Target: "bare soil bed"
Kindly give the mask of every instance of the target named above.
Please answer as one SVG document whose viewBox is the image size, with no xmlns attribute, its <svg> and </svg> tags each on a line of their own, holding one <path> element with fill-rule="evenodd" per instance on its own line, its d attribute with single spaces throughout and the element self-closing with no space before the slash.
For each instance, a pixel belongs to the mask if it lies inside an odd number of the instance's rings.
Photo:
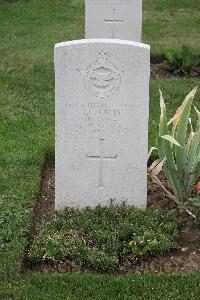
<svg viewBox="0 0 200 300">
<path fill-rule="evenodd" d="M 175 78 L 179 77 L 177 78 L 186 77 L 184 78 L 199 77 L 200 75 L 200 69 L 198 68 L 195 69 L 190 71 L 187 75 L 182 76 L 176 71 L 173 72 L 166 69 L 163 62 L 159 63 L 151 64 L 151 78 L 154 79 L 159 79 L 164 78 L 166 79 Z"/>
<path fill-rule="evenodd" d="M 129 274 L 133 272 L 139 272 L 176 273 L 188 273 L 200 270 L 200 224 L 195 222 L 190 216 L 183 214 L 177 213 L 177 217 L 180 222 L 180 236 L 178 249 L 160 256 L 147 256 L 137 260 L 132 265 L 127 259 L 127 266 L 125 262 L 123 274 Z M 55 186 L 55 170 L 47 166 L 45 166 L 42 171 L 41 178 L 41 186 L 40 191 L 38 194 L 31 222 L 27 245 L 25 250 L 24 257 L 22 264 L 22 270 L 27 271 L 31 269 L 33 271 L 45 272 L 45 273 L 53 271 L 68 272 L 72 272 L 76 271 L 73 262 L 69 261 L 61 262 L 53 260 L 45 260 L 33 266 L 27 259 L 27 254 L 31 247 L 34 238 L 36 238 L 38 234 L 37 228 L 42 220 L 50 217 L 53 210 L 55 194 L 54 190 Z M 175 208 L 174 204 L 167 198 L 165 196 L 156 185 L 149 181 L 148 186 L 148 207 L 157 209 L 164 213 L 171 209 Z M 83 272 L 92 271 L 90 270 L 83 270 Z M 165 180 L 163 177 L 161 180 Z"/>
<path fill-rule="evenodd" d="M 184 78 L 199 77 L 200 75 L 200 68 L 198 67 L 195 68 L 190 70 L 187 75 L 185 74 L 184 76 L 180 74 L 176 69 L 176 67 L 174 71 L 170 71 L 166 69 L 165 64 L 166 59 L 164 55 L 159 55 L 161 56 L 152 56 L 151 59 L 151 78 L 154 79 L 159 79 L 164 78 L 166 79 L 175 78 L 179 77 L 177 78 L 186 77 Z"/>
</svg>

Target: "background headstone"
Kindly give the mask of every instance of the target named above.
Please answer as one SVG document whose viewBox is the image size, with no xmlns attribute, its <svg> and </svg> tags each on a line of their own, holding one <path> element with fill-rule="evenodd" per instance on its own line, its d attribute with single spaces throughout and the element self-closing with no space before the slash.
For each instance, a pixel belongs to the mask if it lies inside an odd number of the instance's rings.
<svg viewBox="0 0 200 300">
<path fill-rule="evenodd" d="M 144 44 L 119 40 L 107 40 L 96 39 L 92 40 L 84 40 L 60 43 L 55 45 L 55 69 L 56 91 L 56 209 L 62 209 L 67 206 L 82 208 L 89 206 L 93 207 L 98 204 L 109 205 L 111 199 L 115 199 L 115 204 L 123 201 L 141 208 L 146 208 L 147 192 L 147 167 L 148 133 L 149 87 L 150 63 L 150 51 L 149 46 Z"/>
<path fill-rule="evenodd" d="M 85 0 L 85 37 L 89 39 L 92 38 L 97 38 L 120 39 L 136 41 L 140 42 L 142 33 L 142 0 Z"/>
</svg>

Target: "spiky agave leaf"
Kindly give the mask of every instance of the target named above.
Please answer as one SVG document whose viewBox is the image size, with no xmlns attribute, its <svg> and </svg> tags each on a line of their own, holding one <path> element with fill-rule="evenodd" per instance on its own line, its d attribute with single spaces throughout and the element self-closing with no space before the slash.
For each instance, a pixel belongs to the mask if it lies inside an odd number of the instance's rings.
<svg viewBox="0 0 200 300">
<path fill-rule="evenodd" d="M 199 155 L 198 150 L 200 142 L 200 129 L 199 131 L 195 133 L 192 141 L 188 156 L 187 167 L 187 171 L 188 175 L 190 173 L 194 163 L 196 159 Z"/>
<path fill-rule="evenodd" d="M 185 107 L 192 96 L 194 98 L 195 95 L 198 88 L 199 87 L 196 87 L 188 94 L 183 102 L 176 112 L 174 116 L 172 117 L 168 123 L 169 126 L 172 122 L 173 123 L 172 134 L 173 138 L 175 136 L 175 132 L 178 125 L 180 121 L 181 117 L 182 114 L 184 109 L 185 109 Z"/>
<path fill-rule="evenodd" d="M 183 148 L 177 147 L 175 149 L 176 162 L 177 168 L 177 170 L 181 175 L 184 171 L 184 166 L 186 165 L 186 161 L 184 161 L 184 150 L 186 142 L 187 127 L 188 125 L 191 108 L 192 103 L 195 95 L 197 91 L 197 87 L 195 87 L 186 97 L 182 105 L 181 106 L 181 112 L 177 117 L 175 123 L 178 119 L 177 131 L 176 129 L 175 137 L 182 147 Z"/>
<path fill-rule="evenodd" d="M 160 104 L 161 112 L 160 117 L 159 132 L 159 136 L 157 140 L 157 144 L 160 158 L 162 161 L 166 156 L 167 160 L 163 168 L 166 176 L 170 185 L 174 192 L 176 196 L 180 194 L 181 192 L 181 184 L 179 180 L 176 176 L 176 166 L 173 154 L 170 143 L 166 140 L 160 137 L 164 136 L 168 136 L 169 134 L 167 122 L 166 109 L 164 99 L 161 90 L 160 91 Z"/>
<path fill-rule="evenodd" d="M 191 118 L 189 118 L 190 130 L 190 131 L 194 133 L 193 126 L 192 127 L 192 122 Z"/>
<path fill-rule="evenodd" d="M 170 142 L 170 143 L 175 145 L 179 147 L 181 147 L 181 146 L 172 136 L 168 135 L 163 135 L 165 136 L 161 136 L 161 138 L 166 140 Z"/>
<path fill-rule="evenodd" d="M 184 160 L 186 163 L 188 159 L 188 155 L 191 145 L 192 141 L 194 137 L 195 133 L 194 133 L 191 121 L 191 118 L 189 118 L 190 128 L 190 132 L 188 136 L 188 138 L 184 152 Z"/>
<path fill-rule="evenodd" d="M 193 139 L 191 143 L 190 149 L 188 152 L 187 168 L 187 172 L 189 175 L 189 179 L 187 183 L 187 188 L 188 192 L 191 191 L 192 188 L 195 183 L 198 179 L 200 175 L 200 112 L 199 112 L 196 107 L 195 109 L 197 113 L 198 117 L 196 128 L 198 132 L 194 133 Z"/>
<path fill-rule="evenodd" d="M 158 159 L 151 165 L 149 175 L 151 175 L 154 182 L 158 184 L 167 195 L 179 205 L 183 208 L 185 207 L 186 211 L 195 218 L 197 217 L 187 209 L 188 202 L 191 196 L 192 187 L 197 181 L 200 175 L 200 112 L 196 109 L 198 116 L 197 129 L 195 134 L 192 127 L 191 119 L 189 119 L 191 107 L 197 88 L 196 88 L 191 92 L 189 93 L 181 105 L 172 119 L 167 123 L 166 109 L 161 90 L 160 93 L 160 103 L 161 111 L 159 129 L 159 135 L 157 140 L 157 144 L 160 158 L 160 162 Z M 165 174 L 172 189 L 173 189 L 174 195 L 166 189 L 156 176 L 162 169 L 163 167 Z M 169 134 L 168 126 L 173 122 L 172 135 Z M 190 123 L 190 132 L 186 141 L 188 122 Z"/>
<path fill-rule="evenodd" d="M 195 106 L 195 110 L 198 116 L 196 128 L 196 130 L 197 132 L 200 128 L 200 112 Z"/>
<path fill-rule="evenodd" d="M 198 132 L 200 129 L 200 111 L 198 111 L 198 110 L 195 106 L 196 113 L 197 111 L 198 118 L 196 126 L 196 131 Z M 197 150 L 197 152 L 200 156 L 200 143 Z"/>
<path fill-rule="evenodd" d="M 160 91 L 159 89 L 160 95 L 160 106 L 161 112 L 160 117 L 159 132 L 159 136 L 161 136 L 167 134 L 168 134 L 168 127 L 167 122 L 166 109 L 164 99 L 162 93 L 161 89 Z"/>
</svg>

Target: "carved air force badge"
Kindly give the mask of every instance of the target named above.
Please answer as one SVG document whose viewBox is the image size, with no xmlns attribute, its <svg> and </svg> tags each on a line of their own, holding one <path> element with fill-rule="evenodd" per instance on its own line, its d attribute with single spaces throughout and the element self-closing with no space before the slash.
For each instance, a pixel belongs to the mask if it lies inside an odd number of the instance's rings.
<svg viewBox="0 0 200 300">
<path fill-rule="evenodd" d="M 120 86 L 121 82 L 121 75 L 119 70 L 109 59 L 109 54 L 107 53 L 103 50 L 101 50 L 94 61 L 88 66 L 84 72 L 81 72 L 83 75 L 84 84 L 89 93 L 96 97 L 101 98 L 106 98 L 111 96 L 116 92 L 117 92 Z"/>
</svg>

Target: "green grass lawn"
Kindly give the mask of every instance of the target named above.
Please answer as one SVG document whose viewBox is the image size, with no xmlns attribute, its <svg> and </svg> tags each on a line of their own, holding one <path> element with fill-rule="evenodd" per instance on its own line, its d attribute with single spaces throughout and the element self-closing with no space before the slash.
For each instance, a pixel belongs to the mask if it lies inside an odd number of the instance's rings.
<svg viewBox="0 0 200 300">
<path fill-rule="evenodd" d="M 52 274 L 50 275 L 34 274 L 21 275 L 5 285 L 2 290 L 2 299 L 16 299 L 45 300 L 50 299 L 55 300 L 59 299 L 78 300 L 133 300 L 199 300 L 200 278 L 200 273 L 186 276 L 174 275 L 159 275 L 154 274 L 140 275 L 132 275 L 125 277 L 107 275 L 79 274 L 78 273 L 69 275 L 63 274 Z"/>
<path fill-rule="evenodd" d="M 20 274 L 20 266 L 19 262 L 25 246 L 28 227 L 36 194 L 39 188 L 40 172 L 45 153 L 54 154 L 54 88 L 53 47 L 56 42 L 66 40 L 82 38 L 84 34 L 84 0 L 78 0 L 28 0 L 11 1 L 1 0 L 0 5 L 0 171 L 0 226 L 1 230 L 0 239 L 0 249 L 1 253 L 0 264 L 1 299 L 153 299 L 199 299 L 200 287 L 199 288 L 200 277 L 199 273 L 186 276 L 176 275 L 165 275 L 161 276 L 151 275 L 132 275 L 125 278 L 101 275 L 64 275 Z M 190 46 L 199 53 L 198 29 L 200 0 L 144 0 L 144 10 L 143 40 L 151 44 L 152 48 L 152 54 L 161 54 L 170 49 L 179 48 L 183 43 Z M 188 92 L 199 83 L 199 79 L 163 79 L 161 80 L 152 80 L 150 86 L 150 109 L 149 144 L 154 145 L 159 116 L 159 97 L 158 88 L 162 89 L 170 114 L 172 114 Z M 198 92 L 195 102 L 198 107 L 200 98 Z"/>
<path fill-rule="evenodd" d="M 52 48 L 56 42 L 67 40 L 84 38 L 84 0 L 56 0 L 58 1 L 48 0 L 43 1 L 37 0 L 25 0 L 11 1 L 1 0 L 0 5 L 0 12 L 1 54 L 5 49 L 7 52 L 7 58 L 12 65 L 16 63 L 16 52 L 14 55 L 13 50 L 16 49 L 18 53 L 18 64 L 20 59 L 30 65 L 32 61 L 43 56 L 43 61 L 46 62 L 52 59 Z M 175 49 L 180 48 L 184 43 L 190 46 L 199 54 L 200 0 L 143 0 L 143 42 L 150 43 L 152 55 L 162 54 L 171 49 Z"/>
<path fill-rule="evenodd" d="M 200 1 L 198 0 L 143 0 L 144 5 L 143 18 L 143 41 L 151 45 L 151 52 L 153 55 L 158 54 L 162 54 L 172 49 L 176 49 L 180 48 L 180 46 L 185 44 L 191 47 L 195 52 L 199 54 L 199 37 L 200 15 Z"/>
</svg>

